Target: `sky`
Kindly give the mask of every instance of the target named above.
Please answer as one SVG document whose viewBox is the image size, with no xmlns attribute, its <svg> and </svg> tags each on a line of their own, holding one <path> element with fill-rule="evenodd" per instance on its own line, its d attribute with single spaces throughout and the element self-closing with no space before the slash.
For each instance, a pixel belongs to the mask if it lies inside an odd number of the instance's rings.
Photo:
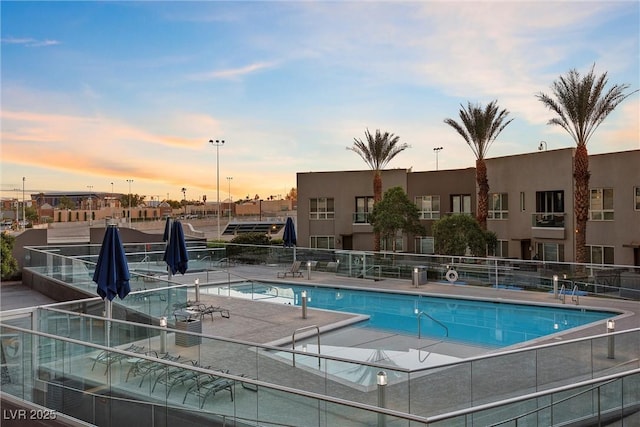
<svg viewBox="0 0 640 427">
<path fill-rule="evenodd" d="M 257 1 L 221 1 L 1 2 L 1 186 L 3 198 L 44 191 L 90 191 L 140 194 L 152 199 L 191 200 L 283 196 L 296 186 L 296 173 L 369 169 L 360 156 L 349 150 L 355 139 L 364 139 L 366 130 L 392 133 L 411 146 L 394 158 L 387 167 L 420 171 L 475 167 L 474 153 L 444 118 L 459 120 L 459 110 L 469 102 L 485 105 L 494 100 L 514 118 L 489 149 L 487 158 L 535 152 L 543 140 L 548 150 L 575 146 L 566 130 L 546 124 L 554 116 L 535 96 L 541 92 L 552 95 L 551 84 L 572 69 L 608 74 L 609 84 L 629 84 L 628 93 L 640 88 L 640 2 L 636 1 L 511 1 Z M 588 143 L 589 154 L 640 149 L 640 94 L 634 93 L 609 116 Z M 209 140 L 225 140 L 224 145 L 209 144 Z"/>
</svg>

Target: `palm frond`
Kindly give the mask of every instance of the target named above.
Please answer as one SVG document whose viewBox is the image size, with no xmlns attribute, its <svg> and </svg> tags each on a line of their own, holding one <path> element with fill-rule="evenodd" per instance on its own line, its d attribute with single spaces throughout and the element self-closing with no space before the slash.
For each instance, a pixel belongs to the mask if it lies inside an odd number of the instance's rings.
<svg viewBox="0 0 640 427">
<path fill-rule="evenodd" d="M 400 143 L 400 137 L 388 132 L 381 133 L 380 130 L 376 130 L 375 135 L 372 135 L 368 129 L 365 132 L 365 140 L 354 138 L 353 146 L 347 148 L 348 150 L 353 151 L 359 155 L 372 170 L 379 171 L 383 169 L 393 158 L 410 146 L 405 143 Z"/>
<path fill-rule="evenodd" d="M 631 87 L 627 84 L 614 85 L 607 90 L 608 80 L 606 72 L 598 76 L 594 73 L 595 63 L 588 73 L 583 76 L 576 70 L 572 69 L 552 83 L 552 96 L 540 92 L 536 96 L 546 107 L 558 116 L 547 121 L 551 125 L 558 125 L 567 131 L 578 146 L 585 146 L 596 130 L 609 114 L 623 101 L 638 90 L 625 94 L 624 92 Z"/>
<path fill-rule="evenodd" d="M 490 146 L 504 129 L 514 119 L 506 120 L 509 113 L 506 109 L 499 111 L 496 99 L 488 104 L 484 108 L 479 104 L 473 104 L 469 101 L 466 109 L 462 104 L 459 111 L 460 123 L 450 118 L 445 119 L 444 122 L 455 129 L 463 138 L 472 150 L 475 156 L 479 160 L 484 159 Z"/>
</svg>

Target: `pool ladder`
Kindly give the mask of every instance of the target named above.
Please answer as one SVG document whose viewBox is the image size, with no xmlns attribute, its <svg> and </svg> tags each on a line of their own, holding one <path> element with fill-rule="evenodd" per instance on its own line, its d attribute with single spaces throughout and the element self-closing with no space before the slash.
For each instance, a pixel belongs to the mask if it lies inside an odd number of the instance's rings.
<svg viewBox="0 0 640 427">
<path fill-rule="evenodd" d="M 571 295 L 571 301 L 575 303 L 576 305 L 580 305 L 579 304 L 578 285 L 574 285 Z M 561 288 L 559 297 L 562 301 L 563 305 L 565 303 L 566 295 L 566 289 L 564 283 Z"/>
<path fill-rule="evenodd" d="M 446 325 L 436 319 L 427 313 L 423 311 L 421 311 L 417 313 L 418 329 L 418 338 L 421 339 L 421 324 L 420 319 L 423 315 L 427 317 L 437 324 L 441 326 L 445 329 L 446 335 L 447 338 L 449 335 L 449 331 Z"/>
<path fill-rule="evenodd" d="M 293 367 L 297 366 L 295 360 L 296 355 L 295 346 L 295 337 L 296 333 L 311 329 L 315 329 L 316 331 L 317 342 L 318 356 L 318 367 L 321 368 L 320 347 L 320 331 L 318 325 L 310 325 L 310 326 L 299 328 L 294 331 L 292 335 L 292 349 L 294 350 L 292 353 L 292 359 Z"/>
</svg>

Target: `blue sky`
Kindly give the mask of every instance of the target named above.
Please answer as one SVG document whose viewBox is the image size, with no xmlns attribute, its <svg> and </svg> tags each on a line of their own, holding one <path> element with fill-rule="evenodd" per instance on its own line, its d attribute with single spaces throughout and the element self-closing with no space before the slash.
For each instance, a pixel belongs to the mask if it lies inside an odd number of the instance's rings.
<svg viewBox="0 0 640 427">
<path fill-rule="evenodd" d="M 572 68 L 586 74 L 595 63 L 596 73 L 607 72 L 611 84 L 630 84 L 630 91 L 640 88 L 640 3 L 636 1 L 533 1 L 313 2 L 307 1 L 201 2 L 21 2 L 1 1 L 2 197 L 15 197 L 24 177 L 27 191 L 103 191 L 128 192 L 127 179 L 132 179 L 131 192 L 161 198 L 182 199 L 181 187 L 187 188 L 187 199 L 216 199 L 216 149 L 208 140 L 225 139 L 225 145 L 219 148 L 220 199 L 227 199 L 230 187 L 232 198 L 282 196 L 296 185 L 296 172 L 367 169 L 363 161 L 347 148 L 368 129 L 390 131 L 412 146 L 389 163 L 389 168 L 412 168 L 416 172 L 436 169 L 435 147 L 443 147 L 437 158 L 440 170 L 475 166 L 474 154 L 459 135 L 442 121 L 448 116 L 457 120 L 460 104 L 496 101 L 514 120 L 490 148 L 488 158 L 533 152 L 543 139 L 550 150 L 575 145 L 566 131 L 545 124 L 553 116 L 534 96 L 540 92 L 551 93 L 551 83 Z M 595 134 L 588 146 L 591 154 L 640 148 L 640 94 L 634 94 L 613 112 Z"/>
</svg>

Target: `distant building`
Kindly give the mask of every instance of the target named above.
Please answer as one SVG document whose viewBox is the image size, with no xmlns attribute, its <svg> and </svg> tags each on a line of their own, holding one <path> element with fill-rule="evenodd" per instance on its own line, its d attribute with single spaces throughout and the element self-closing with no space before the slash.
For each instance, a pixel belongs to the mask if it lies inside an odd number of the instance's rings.
<svg viewBox="0 0 640 427">
<path fill-rule="evenodd" d="M 490 189 L 489 200 L 488 230 L 495 232 L 498 238 L 498 246 L 492 255 L 505 258 L 538 259 L 545 261 L 573 261 L 575 257 L 574 185 L 572 180 L 574 148 L 568 148 L 486 159 Z M 373 204 L 373 170 L 297 173 L 298 202 L 297 233 L 299 246 L 359 250 L 373 250 L 373 229 L 367 218 Z M 640 265 L 640 159 L 640 150 L 590 155 L 590 206 L 586 237 L 591 263 L 606 264 Z M 382 171 L 383 192 L 392 187 L 400 186 L 418 206 L 422 222 L 427 231 L 424 236 L 400 235 L 396 237 L 396 247 L 405 252 L 433 253 L 434 243 L 431 227 L 432 223 L 445 215 L 460 214 L 475 215 L 477 210 L 477 193 L 474 168 L 417 172 L 401 169 Z M 392 241 L 381 241 L 383 250 L 392 247 Z"/>
</svg>

